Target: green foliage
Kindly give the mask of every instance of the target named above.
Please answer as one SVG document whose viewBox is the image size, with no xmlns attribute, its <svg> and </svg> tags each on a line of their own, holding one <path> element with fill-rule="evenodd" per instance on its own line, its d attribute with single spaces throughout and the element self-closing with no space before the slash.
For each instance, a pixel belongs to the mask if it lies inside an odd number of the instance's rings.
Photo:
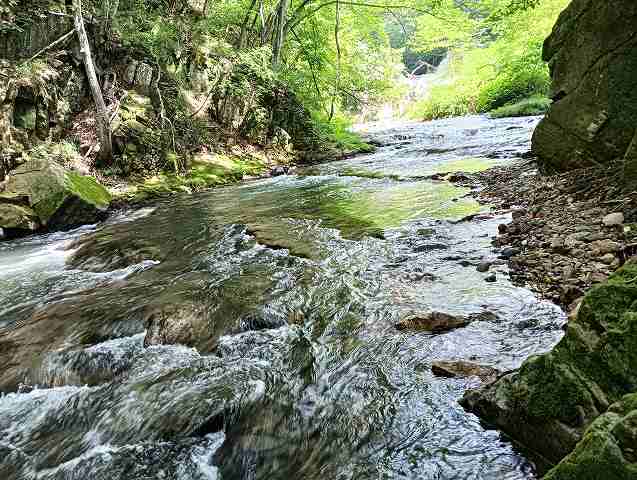
<svg viewBox="0 0 637 480">
<path fill-rule="evenodd" d="M 338 115 L 330 122 L 326 117 L 316 116 L 314 120 L 317 132 L 319 136 L 319 142 L 325 145 L 332 146 L 340 150 L 351 152 L 369 153 L 374 151 L 375 147 L 364 142 L 359 135 L 351 131 L 351 120 L 347 117 L 343 115 Z"/>
<path fill-rule="evenodd" d="M 410 117 L 427 119 L 474 113 L 482 113 L 521 102 L 516 108 L 504 108 L 495 114 L 501 116 L 509 113 L 519 115 L 525 112 L 542 113 L 544 106 L 537 98 L 547 96 L 550 83 L 548 69 L 541 57 L 542 43 L 551 30 L 558 13 L 568 4 L 568 0 L 539 0 L 535 2 L 513 2 L 509 0 L 480 0 L 474 10 L 456 6 L 457 13 L 450 17 L 461 27 L 445 37 L 445 19 L 429 16 L 418 22 L 423 26 L 427 25 L 433 33 L 431 37 L 424 31 L 420 31 L 412 42 L 412 48 L 427 51 L 434 47 L 446 47 L 451 49 L 452 61 L 445 85 L 434 86 L 427 97 L 411 107 Z M 534 99 L 524 102 L 529 96 Z"/>
<path fill-rule="evenodd" d="M 541 96 L 533 96 L 515 103 L 497 108 L 489 112 L 489 116 L 494 118 L 541 115 L 547 112 L 550 106 L 551 102 L 549 98 Z"/>
</svg>

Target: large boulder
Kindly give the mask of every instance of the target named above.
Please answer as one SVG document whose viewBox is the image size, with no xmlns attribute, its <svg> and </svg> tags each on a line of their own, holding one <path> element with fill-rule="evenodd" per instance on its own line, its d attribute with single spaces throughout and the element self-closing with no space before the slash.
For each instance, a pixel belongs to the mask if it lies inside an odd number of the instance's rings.
<svg viewBox="0 0 637 480">
<path fill-rule="evenodd" d="M 5 189 L 0 196 L 0 228 L 10 231 L 32 231 L 44 226 L 51 231 L 68 229 L 82 224 L 95 222 L 103 218 L 111 200 L 109 192 L 92 177 L 83 176 L 75 172 L 67 171 L 59 165 L 44 158 L 34 157 L 10 173 L 5 184 Z"/>
<path fill-rule="evenodd" d="M 637 478 L 637 394 L 626 395 L 621 401 L 610 407 L 607 412 L 593 422 L 573 452 L 561 462 L 545 476 L 545 480 L 628 480 Z"/>
<path fill-rule="evenodd" d="M 518 371 L 499 378 L 496 382 L 466 393 L 461 403 L 468 409 L 499 428 L 553 465 L 570 453 L 582 439 L 587 428 L 614 403 L 620 401 L 624 395 L 637 392 L 637 270 L 637 266 L 630 264 L 617 271 L 606 283 L 591 290 L 586 296 L 575 319 L 569 323 L 565 336 L 551 352 L 529 358 Z M 553 478 L 587 478 L 588 477 L 561 477 Z"/>
<path fill-rule="evenodd" d="M 552 97 L 554 101 L 547 115 L 538 126 L 533 136 L 533 149 L 546 169 L 561 171 L 624 159 L 628 171 L 637 180 L 637 2 L 630 0 L 610 0 L 602 2 L 591 0 L 574 0 L 561 14 L 551 34 L 544 44 L 543 57 L 549 63 L 552 79 Z"/>
</svg>

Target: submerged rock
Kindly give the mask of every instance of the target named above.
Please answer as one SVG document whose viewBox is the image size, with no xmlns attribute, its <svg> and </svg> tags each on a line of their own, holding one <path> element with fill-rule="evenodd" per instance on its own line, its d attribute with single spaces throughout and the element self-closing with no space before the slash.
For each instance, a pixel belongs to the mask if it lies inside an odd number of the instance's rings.
<svg viewBox="0 0 637 480">
<path fill-rule="evenodd" d="M 0 199 L 0 227 L 8 229 L 32 231 L 43 225 L 49 230 L 65 230 L 82 224 L 95 222 L 103 218 L 111 200 L 109 192 L 92 177 L 87 177 L 66 170 L 54 163 L 41 158 L 34 158 L 11 172 L 5 185 L 5 190 Z M 20 205 L 18 199 L 22 199 L 26 204 Z"/>
<path fill-rule="evenodd" d="M 637 391 L 637 313 L 635 309 L 637 298 L 637 266 L 629 264 L 612 276 L 607 283 L 594 288 L 587 294 L 580 307 L 576 319 L 568 323 L 566 335 L 551 352 L 529 358 L 518 371 L 504 376 L 494 383 L 466 393 L 461 402 L 463 406 L 504 431 L 519 442 L 552 462 L 558 462 L 573 450 L 593 421 L 608 410 L 609 406 L 627 394 Z M 595 478 L 596 477 L 573 477 L 553 477 L 555 478 Z"/>
<path fill-rule="evenodd" d="M 416 314 L 410 315 L 400 320 L 395 324 L 395 328 L 401 331 L 407 330 L 426 331 L 437 333 L 444 332 L 469 325 L 472 321 L 468 318 L 441 312 L 435 311 L 423 314 Z"/>
<path fill-rule="evenodd" d="M 480 365 L 475 363 L 464 361 L 433 361 L 431 369 L 433 374 L 438 377 L 455 378 L 463 378 L 475 376 L 479 378 L 483 381 L 492 381 L 499 375 L 500 371 L 492 367 Z"/>
</svg>

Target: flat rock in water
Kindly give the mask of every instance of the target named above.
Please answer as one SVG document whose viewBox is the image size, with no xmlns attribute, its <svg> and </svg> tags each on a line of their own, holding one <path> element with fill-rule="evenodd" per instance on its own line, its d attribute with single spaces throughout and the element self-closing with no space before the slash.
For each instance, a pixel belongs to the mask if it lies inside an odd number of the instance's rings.
<svg viewBox="0 0 637 480">
<path fill-rule="evenodd" d="M 395 324 L 395 328 L 401 331 L 407 330 L 420 331 L 426 331 L 436 333 L 444 332 L 459 328 L 464 327 L 471 323 L 471 320 L 465 317 L 435 311 L 422 314 L 412 314 L 402 319 Z"/>
<path fill-rule="evenodd" d="M 500 373 L 500 371 L 492 367 L 480 365 L 478 364 L 466 361 L 432 361 L 431 371 L 436 377 L 455 378 L 465 378 L 474 376 L 479 378 L 483 381 L 490 381 L 495 380 Z"/>
</svg>

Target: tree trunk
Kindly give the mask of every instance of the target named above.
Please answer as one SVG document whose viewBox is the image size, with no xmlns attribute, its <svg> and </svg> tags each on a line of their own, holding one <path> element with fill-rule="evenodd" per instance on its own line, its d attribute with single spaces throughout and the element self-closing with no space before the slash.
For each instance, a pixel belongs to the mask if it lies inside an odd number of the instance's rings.
<svg viewBox="0 0 637 480">
<path fill-rule="evenodd" d="M 340 92 L 341 61 L 341 50 L 339 37 L 340 21 L 340 4 L 339 0 L 336 0 L 336 8 L 335 27 L 334 32 L 335 38 L 335 42 L 337 54 L 337 60 L 336 75 L 334 92 L 332 97 L 329 118 L 329 122 L 331 122 L 333 118 L 335 111 L 335 104 L 337 99 Z"/>
<path fill-rule="evenodd" d="M 245 45 L 246 41 L 249 21 L 253 10 L 256 4 L 256 0 L 252 0 L 251 4 L 243 20 L 237 46 L 238 49 L 243 49 Z"/>
<path fill-rule="evenodd" d="M 102 93 L 97 77 L 88 39 L 84 24 L 81 0 L 73 0 L 75 29 L 79 40 L 80 50 L 96 109 L 96 122 L 98 138 L 100 143 L 100 147 L 98 158 L 101 165 L 109 164 L 112 160 L 112 145 L 111 132 L 108 114 Z"/>
<path fill-rule="evenodd" d="M 282 50 L 285 39 L 285 35 L 284 34 L 287 17 L 287 13 L 289 5 L 289 0 L 280 0 L 277 10 L 277 17 L 275 22 L 276 26 L 276 30 L 274 34 L 272 49 L 273 50 L 272 57 L 272 69 L 277 70 L 281 62 L 281 58 Z"/>
</svg>

